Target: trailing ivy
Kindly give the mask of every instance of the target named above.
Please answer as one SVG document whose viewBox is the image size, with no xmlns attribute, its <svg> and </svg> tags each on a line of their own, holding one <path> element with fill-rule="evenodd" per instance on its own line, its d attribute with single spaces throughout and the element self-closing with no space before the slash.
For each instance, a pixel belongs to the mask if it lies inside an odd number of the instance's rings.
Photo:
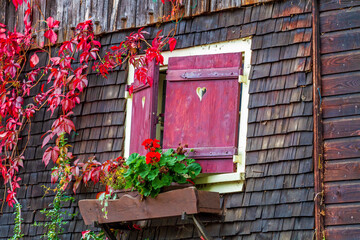
<svg viewBox="0 0 360 240">
<path fill-rule="evenodd" d="M 14 211 L 15 217 L 15 223 L 14 228 L 13 235 L 11 239 L 11 240 L 15 240 L 20 239 L 25 235 L 23 234 L 22 233 L 21 228 L 21 224 L 23 219 L 21 217 L 21 210 L 22 206 L 18 203 L 16 204 L 15 205 L 15 213 Z"/>
<path fill-rule="evenodd" d="M 63 208 L 66 202 L 74 201 L 74 198 L 66 195 L 65 192 L 66 187 L 69 181 L 66 173 L 70 167 L 70 161 L 71 159 L 68 154 L 68 149 L 70 146 L 67 142 L 67 138 L 65 138 L 65 134 L 61 134 L 56 142 L 59 149 L 59 155 L 57 161 L 59 165 L 53 168 L 59 169 L 59 182 L 56 188 L 54 189 L 55 195 L 53 202 L 49 205 L 50 209 L 44 209 L 39 212 L 46 215 L 48 221 L 44 223 L 35 223 L 36 226 L 40 226 L 46 228 L 47 232 L 43 236 L 50 240 L 60 240 L 59 235 L 64 232 L 63 226 L 69 223 L 64 219 L 67 217 L 73 218 L 77 213 L 70 213 L 63 210 Z"/>
</svg>

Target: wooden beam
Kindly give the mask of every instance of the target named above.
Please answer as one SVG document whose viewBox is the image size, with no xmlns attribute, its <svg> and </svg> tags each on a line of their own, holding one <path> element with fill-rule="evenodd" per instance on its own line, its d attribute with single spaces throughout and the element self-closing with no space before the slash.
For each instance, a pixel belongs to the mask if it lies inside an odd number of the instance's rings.
<svg viewBox="0 0 360 240">
<path fill-rule="evenodd" d="M 330 161 L 325 161 L 324 180 L 325 182 L 336 181 L 340 181 L 355 180 L 359 179 L 360 173 L 360 160 L 358 159 L 349 159 L 351 160 Z"/>
<path fill-rule="evenodd" d="M 320 48 L 320 39 L 319 8 L 319 4 L 318 0 L 313 0 L 312 3 L 312 59 L 313 67 L 313 111 L 314 125 L 313 129 L 314 137 L 314 149 L 313 153 L 314 169 L 314 177 L 315 181 L 314 185 L 315 197 L 314 199 L 315 203 L 315 236 L 317 240 L 323 239 L 324 231 L 324 219 L 322 213 L 324 208 L 323 201 L 323 158 L 322 151 L 323 153 L 322 134 L 322 128 L 321 101 L 321 72 L 320 65 L 321 67 Z"/>
<path fill-rule="evenodd" d="M 348 182 L 342 182 L 340 185 L 338 182 L 334 183 L 326 183 L 324 188 L 325 196 L 325 204 L 347 203 L 356 202 L 360 199 L 360 183 L 352 181 Z"/>
<path fill-rule="evenodd" d="M 326 209 L 325 224 L 328 226 L 343 225 L 358 224 L 360 221 L 360 215 L 359 213 L 360 209 L 360 205 L 357 203 L 352 203 L 348 204 L 332 204 L 326 207 Z M 341 238 L 344 239 L 346 238 Z"/>
</svg>

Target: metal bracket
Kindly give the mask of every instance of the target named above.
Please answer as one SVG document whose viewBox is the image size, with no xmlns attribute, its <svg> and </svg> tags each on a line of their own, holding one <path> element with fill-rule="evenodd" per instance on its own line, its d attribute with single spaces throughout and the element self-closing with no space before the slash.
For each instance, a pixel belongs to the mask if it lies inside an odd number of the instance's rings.
<svg viewBox="0 0 360 240">
<path fill-rule="evenodd" d="M 209 235 L 206 230 L 202 223 L 200 221 L 195 215 L 191 215 L 192 219 L 193 219 L 194 223 L 198 230 L 201 234 L 205 240 L 211 240 L 214 239 L 210 236 Z"/>
<path fill-rule="evenodd" d="M 239 75 L 239 83 L 249 84 L 248 83 L 248 79 L 246 75 Z"/>
<path fill-rule="evenodd" d="M 242 163 L 242 155 L 233 155 L 233 162 L 236 163 Z"/>
<path fill-rule="evenodd" d="M 117 240 L 116 236 L 114 234 L 106 224 L 99 224 L 102 229 L 103 229 L 106 236 L 111 240 Z"/>
<path fill-rule="evenodd" d="M 186 212 L 183 212 L 181 216 L 181 220 L 183 220 L 183 221 L 188 219 L 188 217 L 191 217 L 193 221 L 195 226 L 203 238 L 203 239 L 207 240 L 211 240 L 213 239 L 207 232 L 204 226 L 198 218 L 197 216 L 193 215 L 187 215 Z"/>
</svg>

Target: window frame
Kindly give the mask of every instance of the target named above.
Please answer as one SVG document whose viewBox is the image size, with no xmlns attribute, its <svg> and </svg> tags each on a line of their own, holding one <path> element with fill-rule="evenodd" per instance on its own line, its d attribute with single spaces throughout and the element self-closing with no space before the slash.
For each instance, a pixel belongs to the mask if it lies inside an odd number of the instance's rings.
<svg viewBox="0 0 360 240">
<path fill-rule="evenodd" d="M 162 53 L 164 60 L 164 65 L 160 67 L 160 71 L 167 70 L 168 60 L 171 57 L 219 54 L 225 53 L 242 52 L 243 54 L 243 75 L 239 76 L 239 80 L 242 84 L 241 91 L 241 105 L 240 124 L 238 138 L 238 154 L 233 156 L 233 162 L 237 164 L 237 171 L 233 173 L 200 174 L 195 181 L 198 188 L 202 190 L 216 191 L 222 193 L 238 192 L 243 190 L 243 186 L 245 178 L 246 135 L 247 135 L 248 108 L 249 96 L 249 84 L 250 82 L 248 78 L 250 72 L 251 62 L 251 38 L 249 37 L 230 41 L 198 46 L 182 49 L 177 49 L 172 52 L 167 51 Z M 127 100 L 126 111 L 125 130 L 124 153 L 124 157 L 128 157 L 130 149 L 131 128 L 132 98 L 126 91 L 125 96 Z M 126 83 L 130 85 L 134 80 L 134 68 L 130 65 Z"/>
</svg>

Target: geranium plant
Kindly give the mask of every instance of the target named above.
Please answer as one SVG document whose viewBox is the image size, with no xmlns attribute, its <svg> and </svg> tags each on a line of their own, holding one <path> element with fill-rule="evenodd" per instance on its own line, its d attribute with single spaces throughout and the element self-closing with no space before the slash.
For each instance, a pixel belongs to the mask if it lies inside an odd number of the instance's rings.
<svg viewBox="0 0 360 240">
<path fill-rule="evenodd" d="M 90 181 L 96 183 L 100 182 L 106 186 L 106 191 L 99 193 L 97 198 L 103 198 L 103 194 L 112 194 L 114 190 L 125 189 L 137 190 L 143 197 L 156 197 L 164 186 L 169 186 L 173 183 L 185 184 L 191 182 L 201 171 L 201 166 L 192 159 L 186 158 L 185 151 L 181 145 L 175 150 L 171 149 L 164 151 L 160 146 L 158 140 L 146 139 L 142 145 L 149 151 L 145 156 L 137 153 L 132 153 L 127 160 L 120 157 L 116 159 L 107 161 L 102 164 L 93 159 L 85 163 L 77 163 L 72 172 L 78 173 L 76 177 L 76 183 L 74 186 L 74 192 L 82 180 L 86 184 Z"/>
<path fill-rule="evenodd" d="M 164 186 L 170 186 L 173 182 L 182 184 L 192 182 L 191 179 L 195 178 L 201 171 L 201 166 L 192 159 L 187 158 L 182 147 L 178 147 L 175 151 L 172 148 L 164 152 L 160 147 L 157 140 L 146 139 L 143 144 L 149 152 L 144 156 L 142 156 L 137 153 L 132 153 L 126 161 L 126 166 L 128 166 L 128 170 L 124 175 L 126 184 L 125 188 L 133 188 L 137 190 L 144 196 L 156 197 Z"/>
</svg>

